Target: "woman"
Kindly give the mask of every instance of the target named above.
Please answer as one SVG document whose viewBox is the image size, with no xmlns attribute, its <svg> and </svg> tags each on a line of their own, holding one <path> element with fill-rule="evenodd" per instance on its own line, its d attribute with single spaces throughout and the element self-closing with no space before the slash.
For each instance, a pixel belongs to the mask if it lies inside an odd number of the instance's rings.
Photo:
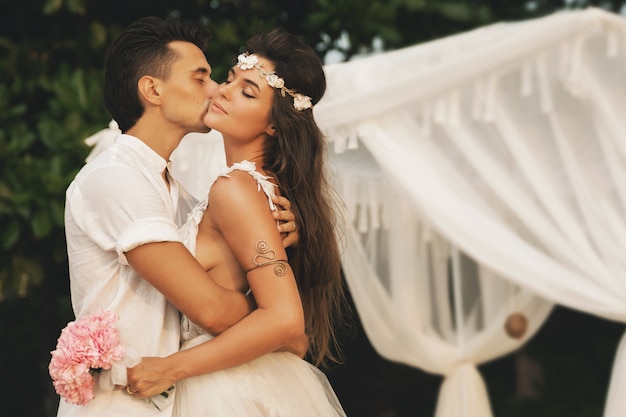
<svg viewBox="0 0 626 417">
<path fill-rule="evenodd" d="M 328 359 L 334 360 L 332 318 L 338 316 L 342 300 L 339 253 L 334 226 L 336 215 L 324 171 L 325 141 L 313 117 L 312 109 L 325 92 L 326 84 L 322 64 L 313 50 L 280 29 L 253 37 L 248 43 L 248 52 L 241 55 L 214 97 L 204 120 L 208 126 L 222 133 L 229 169 L 212 184 L 208 202 L 196 207 L 183 231 L 190 249 L 212 277 L 225 287 L 252 293 L 259 307 L 240 322 L 215 338 L 183 318 L 183 345 L 181 351 L 166 358 L 146 358 L 139 366 L 129 370 L 130 391 L 141 397 L 153 395 L 176 383 L 175 415 L 235 417 L 268 416 L 345 416 L 326 378 L 317 368 L 293 354 L 278 350 L 308 335 L 309 353 L 314 363 L 319 364 Z M 301 231 L 297 247 L 284 250 L 273 216 L 271 196 L 276 192 L 283 194 L 291 201 Z"/>
</svg>

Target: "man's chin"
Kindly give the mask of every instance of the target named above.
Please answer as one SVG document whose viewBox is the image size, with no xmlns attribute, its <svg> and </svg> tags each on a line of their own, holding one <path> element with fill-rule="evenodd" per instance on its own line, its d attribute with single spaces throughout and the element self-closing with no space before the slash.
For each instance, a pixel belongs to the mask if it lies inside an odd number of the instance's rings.
<svg viewBox="0 0 626 417">
<path fill-rule="evenodd" d="M 193 132 L 198 133 L 207 133 L 213 130 L 205 125 L 201 125 L 203 126 L 198 126 L 197 128 L 193 130 Z"/>
</svg>

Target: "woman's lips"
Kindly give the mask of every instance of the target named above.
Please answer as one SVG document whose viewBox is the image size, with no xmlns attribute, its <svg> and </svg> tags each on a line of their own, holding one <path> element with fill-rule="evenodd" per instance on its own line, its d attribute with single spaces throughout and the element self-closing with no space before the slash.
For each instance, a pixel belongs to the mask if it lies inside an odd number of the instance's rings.
<svg viewBox="0 0 626 417">
<path fill-rule="evenodd" d="M 213 102 L 211 105 L 211 109 L 214 111 L 225 114 L 228 114 L 220 104 L 216 102 Z"/>
</svg>

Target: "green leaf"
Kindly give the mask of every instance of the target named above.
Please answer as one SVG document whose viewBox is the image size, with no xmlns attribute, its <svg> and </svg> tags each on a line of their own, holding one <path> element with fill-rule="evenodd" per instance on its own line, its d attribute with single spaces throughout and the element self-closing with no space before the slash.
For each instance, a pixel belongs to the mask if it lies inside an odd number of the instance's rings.
<svg viewBox="0 0 626 417">
<path fill-rule="evenodd" d="M 80 15 L 84 15 L 86 12 L 83 0 L 66 0 L 67 2 L 67 6 L 68 10 L 76 14 Z"/>
<path fill-rule="evenodd" d="M 62 6 L 62 0 L 48 0 L 46 4 L 44 5 L 43 12 L 45 14 L 52 14 L 58 11 Z"/>
<path fill-rule="evenodd" d="M 54 225 L 62 229 L 63 229 L 64 225 L 64 211 L 65 205 L 63 199 L 59 200 L 54 200 L 50 202 L 50 210 L 52 218 Z"/>
<path fill-rule="evenodd" d="M 23 296 L 26 295 L 29 286 L 36 285 L 41 283 L 44 275 L 40 261 L 36 258 L 29 256 L 15 256 L 13 259 L 13 284 L 19 294 Z"/>
<path fill-rule="evenodd" d="M 16 118 L 25 114 L 27 110 L 27 105 L 24 103 L 17 103 L 19 104 L 15 104 L 11 107 L 2 115 L 2 119 L 5 119 Z"/>
<path fill-rule="evenodd" d="M 7 250 L 11 248 L 17 241 L 20 235 L 20 229 L 19 224 L 16 220 L 11 220 L 5 223 L 0 233 L 0 243 L 3 249 Z"/>
<path fill-rule="evenodd" d="M 53 222 L 50 215 L 48 211 L 40 209 L 34 213 L 31 222 L 31 227 L 35 238 L 39 239 L 49 235 L 53 227 Z"/>
</svg>

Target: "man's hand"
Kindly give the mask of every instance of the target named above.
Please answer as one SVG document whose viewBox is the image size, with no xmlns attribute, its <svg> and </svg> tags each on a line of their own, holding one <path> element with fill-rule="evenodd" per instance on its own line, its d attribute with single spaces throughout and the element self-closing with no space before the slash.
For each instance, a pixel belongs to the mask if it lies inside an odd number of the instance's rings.
<svg viewBox="0 0 626 417">
<path fill-rule="evenodd" d="M 274 203 L 284 210 L 273 212 L 274 218 L 280 223 L 277 227 L 283 238 L 283 247 L 297 246 L 299 239 L 299 235 L 297 229 L 297 225 L 295 215 L 291 209 L 291 204 L 288 199 L 282 196 L 273 196 L 272 199 Z"/>
</svg>

